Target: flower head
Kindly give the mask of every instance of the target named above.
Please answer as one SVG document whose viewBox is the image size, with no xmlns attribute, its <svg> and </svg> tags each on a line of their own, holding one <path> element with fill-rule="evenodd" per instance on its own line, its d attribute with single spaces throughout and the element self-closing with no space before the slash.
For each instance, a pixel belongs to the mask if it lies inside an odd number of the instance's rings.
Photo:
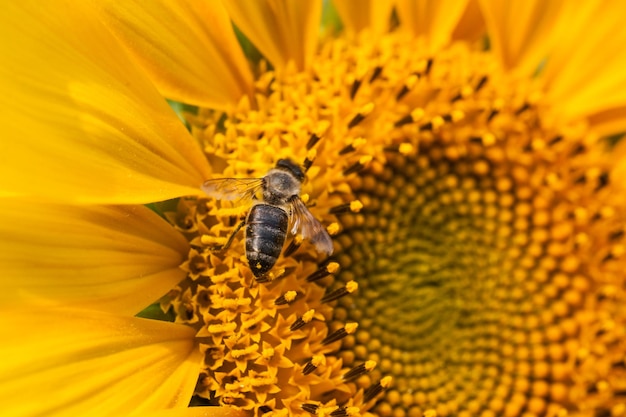
<svg viewBox="0 0 626 417">
<path fill-rule="evenodd" d="M 25 305 L 71 323 L 71 310 L 105 326 L 90 331 L 133 344 L 155 336 L 151 327 L 138 327 L 136 339 L 108 327 L 140 320 L 129 317 L 162 294 L 161 308 L 173 315 L 176 324 L 152 323 L 177 330 L 181 343 L 157 339 L 149 349 L 167 348 L 179 354 L 161 369 L 174 370 L 169 393 L 158 392 L 138 410 L 185 406 L 190 397 L 220 414 L 233 410 L 260 415 L 622 415 L 626 408 L 624 276 L 623 144 L 604 139 L 626 129 L 624 32 L 619 4 L 571 6 L 565 2 L 363 2 L 335 1 L 345 31 L 318 30 L 322 3 L 243 1 L 143 5 L 139 2 L 105 2 L 73 9 L 71 27 L 24 5 L 9 8 L 33 25 L 25 30 L 6 20 L 6 39 L 19 32 L 25 51 L 10 48 L 12 84 L 2 83 L 2 98 L 16 97 L 5 125 L 25 142 L 10 143 L 6 169 L 23 175 L 4 176 L 1 192 L 12 201 L 5 218 L 34 219 L 40 233 L 21 231 L 19 222 L 1 230 L 17 245 L 6 247 L 10 309 L 20 326 L 50 325 L 23 311 Z M 244 233 L 233 233 L 253 202 L 216 200 L 199 192 L 204 180 L 223 178 L 262 178 L 281 158 L 297 162 L 307 174 L 299 197 L 332 237 L 335 251 L 328 259 L 309 240 L 291 232 L 275 265 L 264 276 L 254 275 L 246 257 Z M 249 66 L 230 26 L 231 22 L 266 58 Z M 141 206 L 104 208 L 94 204 L 132 204 L 156 202 L 180 196 L 158 216 Z M 159 95 L 195 107 L 183 114 L 189 132 L 170 113 Z M 102 269 L 75 259 L 94 260 L 99 255 L 121 268 Z M 106 343 L 85 346 L 70 338 L 78 352 L 106 352 Z M 80 289 L 71 271 L 81 265 L 89 290 Z M 47 171 L 56 185 L 44 189 L 34 179 Z M 75 239 L 69 247 L 58 245 L 68 223 Z M 43 263 L 24 261 L 25 251 L 41 250 Z M 44 48 L 40 33 L 55 35 L 52 53 Z M 38 346 L 13 331 L 10 343 Z M 131 403 L 124 387 L 114 391 L 124 404 Z M 25 154 L 37 164 L 24 171 Z M 17 280 L 36 271 L 42 279 Z M 76 41 L 76 33 L 87 37 L 89 44 Z M 487 28 L 489 47 L 480 37 Z M 55 356 L 53 363 L 73 363 Z"/>
</svg>

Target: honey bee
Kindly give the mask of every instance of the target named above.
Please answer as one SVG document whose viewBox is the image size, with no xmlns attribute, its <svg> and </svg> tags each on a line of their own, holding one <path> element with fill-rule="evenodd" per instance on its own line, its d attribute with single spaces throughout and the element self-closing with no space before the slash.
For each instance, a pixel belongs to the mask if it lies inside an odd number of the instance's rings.
<svg viewBox="0 0 626 417">
<path fill-rule="evenodd" d="M 204 182 L 202 189 L 206 194 L 217 199 L 228 200 L 251 201 L 253 204 L 244 221 L 239 224 L 226 243 L 220 250 L 224 250 L 228 248 L 237 232 L 246 224 L 245 242 L 246 256 L 250 267 L 256 278 L 262 277 L 273 268 L 282 250 L 288 233 L 294 236 L 299 233 L 313 244 L 318 252 L 328 255 L 332 254 L 333 248 L 331 237 L 321 223 L 314 217 L 300 198 L 301 187 L 305 174 L 299 165 L 288 159 L 279 159 L 274 168 L 261 178 L 230 178 L 212 179 Z"/>
</svg>

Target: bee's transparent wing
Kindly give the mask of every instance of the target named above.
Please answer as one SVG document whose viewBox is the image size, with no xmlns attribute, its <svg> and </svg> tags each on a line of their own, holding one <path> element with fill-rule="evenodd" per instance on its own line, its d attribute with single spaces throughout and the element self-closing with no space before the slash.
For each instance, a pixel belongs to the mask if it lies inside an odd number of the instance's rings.
<svg viewBox="0 0 626 417">
<path fill-rule="evenodd" d="M 219 179 L 211 179 L 204 182 L 201 188 L 206 194 L 217 199 L 224 200 L 251 200 L 261 190 L 264 183 L 264 178 L 221 178 Z"/>
<path fill-rule="evenodd" d="M 315 246 L 317 251 L 329 255 L 333 253 L 333 248 L 332 239 L 324 227 L 312 214 L 300 198 L 294 198 L 291 203 L 292 213 L 292 222 L 291 233 L 294 235 L 299 232 L 304 239 L 308 239 Z"/>
</svg>

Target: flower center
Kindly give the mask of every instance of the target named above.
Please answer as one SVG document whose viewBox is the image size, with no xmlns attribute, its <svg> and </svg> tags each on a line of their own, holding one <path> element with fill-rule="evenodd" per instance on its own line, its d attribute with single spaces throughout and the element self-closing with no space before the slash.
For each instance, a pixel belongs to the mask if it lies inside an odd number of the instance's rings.
<svg viewBox="0 0 626 417">
<path fill-rule="evenodd" d="M 228 116 L 205 110 L 190 118 L 193 133 L 203 143 L 218 177 L 263 177 L 282 157 L 299 163 L 307 172 L 301 197 L 334 238 L 335 253 L 327 260 L 298 236 L 289 237 L 281 256 L 266 278 L 256 280 L 246 263 L 243 234 L 236 235 L 227 251 L 217 252 L 249 207 L 206 199 L 181 200 L 173 220 L 189 237 L 193 248 L 184 267 L 190 274 L 169 299 L 180 321 L 196 326 L 206 360 L 196 393 L 211 403 L 295 415 L 360 415 L 375 405 L 379 415 L 419 415 L 433 408 L 440 415 L 555 414 L 575 404 L 567 390 L 576 382 L 585 387 L 602 381 L 575 381 L 573 358 L 581 352 L 581 322 L 603 327 L 606 323 L 585 306 L 585 292 L 590 289 L 589 270 L 578 255 L 593 246 L 606 258 L 603 268 L 618 256 L 623 234 L 609 226 L 616 210 L 604 202 L 608 174 L 597 167 L 583 126 L 556 126 L 542 105 L 540 90 L 529 81 L 510 80 L 500 73 L 490 55 L 457 43 L 435 56 L 420 56 L 421 41 L 395 33 L 374 41 L 366 35 L 354 40 L 339 39 L 325 44 L 310 71 L 260 71 L 255 105 L 243 100 L 238 110 Z M 591 221 L 608 230 L 594 240 L 583 232 Z"/>
</svg>

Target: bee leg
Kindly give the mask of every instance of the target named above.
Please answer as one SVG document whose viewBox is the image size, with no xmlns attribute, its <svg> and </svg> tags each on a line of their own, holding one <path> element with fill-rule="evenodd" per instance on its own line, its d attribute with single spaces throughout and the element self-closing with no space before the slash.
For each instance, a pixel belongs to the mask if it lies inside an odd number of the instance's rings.
<svg viewBox="0 0 626 417">
<path fill-rule="evenodd" d="M 233 232 L 232 232 L 227 241 L 224 245 L 214 247 L 213 250 L 218 252 L 222 252 L 228 249 L 232 243 L 232 240 L 233 242 L 235 236 L 239 231 L 245 224 L 246 223 L 246 219 L 244 218 L 237 226 Z"/>
</svg>

